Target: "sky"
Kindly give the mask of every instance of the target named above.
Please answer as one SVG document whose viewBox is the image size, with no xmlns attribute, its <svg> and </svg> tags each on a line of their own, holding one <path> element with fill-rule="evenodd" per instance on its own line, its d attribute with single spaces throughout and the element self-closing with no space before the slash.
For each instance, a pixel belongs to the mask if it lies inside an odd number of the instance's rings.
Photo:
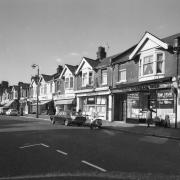
<svg viewBox="0 0 180 180">
<path fill-rule="evenodd" d="M 31 77 L 37 73 L 37 69 L 32 69 L 31 65 L 34 63 L 38 65 L 40 70 L 40 74 L 47 74 L 51 75 L 55 73 L 57 66 L 67 64 L 78 65 L 82 59 L 83 56 L 96 59 L 96 53 L 99 46 L 104 46 L 108 56 L 119 53 L 139 42 L 146 30 L 160 38 L 163 38 L 180 32 L 180 0 L 0 0 L 0 81 L 8 81 L 10 85 L 16 85 L 19 81 L 27 83 L 30 83 Z"/>
</svg>

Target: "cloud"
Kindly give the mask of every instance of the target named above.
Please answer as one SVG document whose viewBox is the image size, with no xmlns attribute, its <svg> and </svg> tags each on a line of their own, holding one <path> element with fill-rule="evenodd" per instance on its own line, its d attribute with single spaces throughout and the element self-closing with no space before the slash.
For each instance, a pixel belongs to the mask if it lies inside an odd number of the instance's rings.
<svg viewBox="0 0 180 180">
<path fill-rule="evenodd" d="M 57 58 L 56 61 L 56 62 L 61 63 L 62 63 L 63 60 L 61 58 Z"/>
<path fill-rule="evenodd" d="M 72 52 L 68 54 L 71 56 L 80 56 L 80 54 L 76 52 Z"/>
</svg>

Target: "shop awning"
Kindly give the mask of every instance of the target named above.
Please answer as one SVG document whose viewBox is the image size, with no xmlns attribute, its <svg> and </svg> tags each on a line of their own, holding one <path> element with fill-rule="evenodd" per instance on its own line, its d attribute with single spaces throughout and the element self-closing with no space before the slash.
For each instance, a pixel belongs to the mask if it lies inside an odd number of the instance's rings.
<svg viewBox="0 0 180 180">
<path fill-rule="evenodd" d="M 12 100 L 10 101 L 4 105 L 4 107 L 8 107 L 12 105 L 11 104 L 16 100 Z"/>
<path fill-rule="evenodd" d="M 75 99 L 64 99 L 56 101 L 55 102 L 56 105 L 60 105 L 73 104 L 74 100 Z"/>
<path fill-rule="evenodd" d="M 39 105 L 44 105 L 52 101 L 52 100 L 48 101 L 40 101 L 38 104 Z M 37 103 L 37 102 L 36 102 L 31 105 L 35 106 L 37 105 Z"/>
</svg>

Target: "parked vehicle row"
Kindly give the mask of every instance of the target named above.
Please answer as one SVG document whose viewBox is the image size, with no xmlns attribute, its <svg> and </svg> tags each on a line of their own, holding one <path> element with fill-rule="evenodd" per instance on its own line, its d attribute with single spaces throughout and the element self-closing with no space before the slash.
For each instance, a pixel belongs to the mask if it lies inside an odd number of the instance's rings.
<svg viewBox="0 0 180 180">
<path fill-rule="evenodd" d="M 7 109 L 9 110 L 4 111 L 6 110 L 2 110 L 0 113 L 0 115 L 4 115 L 13 116 L 17 116 L 18 115 L 18 111 L 15 109 Z"/>
<path fill-rule="evenodd" d="M 70 111 L 62 111 L 60 112 L 55 115 L 50 115 L 50 119 L 53 125 L 54 124 L 56 123 L 61 124 L 67 126 L 73 125 L 82 126 L 88 126 L 92 129 L 94 128 L 98 128 L 100 129 L 102 125 L 102 120 L 99 118 L 94 118 L 92 120 L 90 116 L 89 118 L 87 116 L 83 115 L 80 113 L 78 113 Z M 89 119 L 90 120 L 88 122 L 87 119 Z"/>
</svg>

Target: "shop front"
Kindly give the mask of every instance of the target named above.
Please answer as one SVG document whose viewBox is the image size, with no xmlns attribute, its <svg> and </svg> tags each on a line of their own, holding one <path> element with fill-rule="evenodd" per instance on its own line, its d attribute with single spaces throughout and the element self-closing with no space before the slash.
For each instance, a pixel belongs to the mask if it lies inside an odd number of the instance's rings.
<svg viewBox="0 0 180 180">
<path fill-rule="evenodd" d="M 92 90 L 89 92 L 83 92 L 79 91 L 76 95 L 77 102 L 77 106 L 76 111 L 81 110 L 83 114 L 89 116 L 87 117 L 91 117 L 94 113 L 100 118 L 103 120 L 113 121 L 112 120 L 112 103 L 112 96 L 111 91 L 107 88 L 105 89 L 104 87 L 103 91 L 101 88 L 101 92 L 99 89 L 97 89 L 93 91 Z"/>
<path fill-rule="evenodd" d="M 57 113 L 59 113 L 61 111 L 72 111 L 76 109 L 76 102 L 75 95 L 73 94 L 64 94 L 60 95 L 56 94 L 53 96 L 56 112 Z"/>
<path fill-rule="evenodd" d="M 170 80 L 164 79 L 167 81 L 159 81 L 157 80 L 153 82 L 148 83 L 146 82 L 137 83 L 133 86 L 129 87 L 123 87 L 119 88 L 119 92 L 116 90 L 115 98 L 114 102 L 125 102 L 126 105 L 122 104 L 124 103 L 119 103 L 119 106 L 115 104 L 114 107 L 114 111 L 115 119 L 121 119 L 116 117 L 122 117 L 121 113 L 122 114 L 126 115 L 125 122 L 140 123 L 145 123 L 146 121 L 146 113 L 148 108 L 152 108 L 155 112 L 151 114 L 153 118 L 157 118 L 161 120 L 165 120 L 165 117 L 168 116 L 172 125 L 175 123 L 175 113 L 174 98 L 174 94 L 171 89 L 171 85 L 172 85 Z M 122 121 L 125 118 L 121 118 Z"/>
</svg>

